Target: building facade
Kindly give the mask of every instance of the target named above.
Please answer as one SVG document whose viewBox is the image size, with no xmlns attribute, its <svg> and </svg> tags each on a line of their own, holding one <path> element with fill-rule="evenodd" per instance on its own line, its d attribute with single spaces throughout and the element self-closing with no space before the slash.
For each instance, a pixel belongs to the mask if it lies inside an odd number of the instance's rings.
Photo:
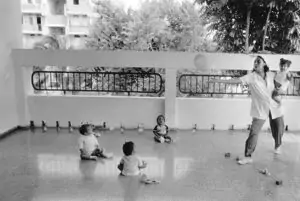
<svg viewBox="0 0 300 201">
<path fill-rule="evenodd" d="M 97 16 L 93 11 L 94 6 L 91 0 L 22 0 L 22 18 L 23 40 L 23 48 L 33 48 L 34 44 L 42 39 L 44 36 L 53 34 L 58 35 L 66 35 L 66 47 L 74 49 L 81 49 L 85 47 L 85 39 L 89 33 L 89 30 L 94 20 Z"/>
</svg>

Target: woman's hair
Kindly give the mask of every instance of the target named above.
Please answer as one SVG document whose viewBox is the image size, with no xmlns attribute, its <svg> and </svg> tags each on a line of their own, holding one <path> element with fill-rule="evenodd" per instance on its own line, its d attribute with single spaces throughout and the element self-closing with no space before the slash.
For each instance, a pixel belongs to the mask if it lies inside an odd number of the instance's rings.
<svg viewBox="0 0 300 201">
<path fill-rule="evenodd" d="M 292 63 L 291 61 L 283 58 L 281 58 L 280 61 L 280 66 L 287 65 L 288 65 L 289 68 Z"/>
<path fill-rule="evenodd" d="M 86 133 L 87 131 L 88 126 L 90 126 L 90 124 L 84 124 L 80 126 L 79 129 L 80 134 L 82 134 L 82 135 Z"/>
<path fill-rule="evenodd" d="M 158 116 L 156 122 L 157 120 L 157 124 L 159 124 L 158 121 L 160 117 L 161 119 L 161 116 L 164 120 L 165 122 L 165 118 L 164 115 L 160 115 Z"/>
<path fill-rule="evenodd" d="M 265 60 L 262 56 L 259 55 L 255 58 L 258 58 L 262 60 L 265 64 L 264 66 L 264 70 L 265 74 L 267 72 L 269 72 L 269 68 Z M 256 71 L 255 70 L 254 68 L 252 72 Z"/>
<path fill-rule="evenodd" d="M 132 154 L 134 150 L 134 143 L 131 141 L 127 142 L 126 141 L 123 145 L 123 152 L 125 156 L 128 156 L 132 155 Z"/>
</svg>

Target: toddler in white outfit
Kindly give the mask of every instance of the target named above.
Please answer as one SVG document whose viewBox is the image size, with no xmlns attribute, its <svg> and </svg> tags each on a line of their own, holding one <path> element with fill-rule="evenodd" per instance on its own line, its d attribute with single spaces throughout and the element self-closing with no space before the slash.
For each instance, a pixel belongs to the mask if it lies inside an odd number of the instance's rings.
<svg viewBox="0 0 300 201">
<path fill-rule="evenodd" d="M 272 98 L 278 103 L 280 104 L 281 102 L 281 95 L 279 94 L 283 94 L 286 93 L 288 87 L 292 77 L 290 73 L 289 72 L 289 68 L 291 64 L 291 62 L 292 61 L 281 58 L 280 61 L 280 71 L 276 73 L 274 80 L 275 88 L 275 89 L 272 94 Z"/>
<path fill-rule="evenodd" d="M 78 140 L 80 152 L 80 156 L 82 160 L 95 160 L 98 158 L 96 157 L 108 158 L 112 158 L 112 154 L 107 154 L 103 148 L 100 148 L 98 141 L 93 131 L 93 125 L 92 125 L 88 123 L 83 123 L 79 129 L 80 134 L 81 134 Z"/>
</svg>

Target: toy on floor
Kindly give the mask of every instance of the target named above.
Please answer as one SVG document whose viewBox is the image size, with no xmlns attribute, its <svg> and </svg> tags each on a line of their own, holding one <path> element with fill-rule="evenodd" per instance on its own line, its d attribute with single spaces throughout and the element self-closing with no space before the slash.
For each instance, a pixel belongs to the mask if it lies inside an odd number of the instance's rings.
<svg viewBox="0 0 300 201">
<path fill-rule="evenodd" d="M 225 158 L 230 158 L 231 156 L 232 155 L 228 152 L 229 153 L 225 153 Z"/>
<path fill-rule="evenodd" d="M 275 179 L 275 184 L 278 185 L 283 185 L 283 181 L 279 179 L 274 176 L 272 176 L 272 175 L 268 170 L 267 168 L 263 169 L 257 169 L 259 173 L 260 173 L 266 176 L 271 177 L 274 181 Z"/>
<path fill-rule="evenodd" d="M 138 124 L 138 132 L 141 133 L 144 131 L 144 127 L 143 124 Z"/>
<path fill-rule="evenodd" d="M 165 143 L 170 143 L 174 142 L 170 136 L 168 135 L 169 129 L 167 125 L 165 125 L 165 117 L 163 115 L 159 115 L 157 118 L 157 124 L 153 130 L 154 135 L 154 140 L 157 142 L 162 143 L 167 142 Z"/>
<path fill-rule="evenodd" d="M 143 174 L 141 177 L 140 181 L 143 183 L 148 184 L 158 184 L 161 182 L 159 180 L 148 178 L 147 175 Z"/>
<path fill-rule="evenodd" d="M 79 142 L 80 156 L 82 160 L 95 160 L 98 158 L 104 158 L 108 159 L 113 157 L 113 154 L 111 153 L 106 153 L 105 149 L 104 148 L 100 148 L 98 141 L 93 131 L 93 125 L 87 122 L 82 123 L 82 124 L 79 129 L 80 134 L 81 134 L 79 138 Z"/>
<path fill-rule="evenodd" d="M 34 121 L 30 121 L 30 129 L 35 129 L 35 126 Z"/>
<path fill-rule="evenodd" d="M 195 133 L 197 130 L 197 124 L 194 124 L 192 132 Z"/>
<path fill-rule="evenodd" d="M 56 121 L 56 130 L 59 131 L 60 131 L 61 128 L 60 127 L 59 121 Z"/>
<path fill-rule="evenodd" d="M 233 155 L 229 152 L 226 152 L 224 155 L 225 158 L 231 158 L 232 156 Z M 235 160 L 238 162 L 238 161 L 242 159 L 238 156 L 234 158 L 236 159 Z"/>
<path fill-rule="evenodd" d="M 45 121 L 42 121 L 42 132 L 47 132 L 47 126 Z"/>
<path fill-rule="evenodd" d="M 69 133 L 72 133 L 73 131 L 73 127 L 71 123 L 71 121 L 68 122 Z"/>
<path fill-rule="evenodd" d="M 278 185 L 283 185 L 283 181 L 273 176 L 272 175 L 268 170 L 267 168 L 263 169 L 254 168 L 258 171 L 258 172 L 266 176 L 268 176 L 272 178 L 274 181 L 275 179 L 275 184 Z M 231 157 L 231 153 L 228 152 L 224 154 L 225 158 L 229 158 Z M 238 161 L 242 160 L 241 159 L 238 155 L 235 160 Z"/>
<path fill-rule="evenodd" d="M 129 142 L 125 142 L 122 149 L 123 149 L 124 156 L 122 158 L 118 166 L 118 168 L 121 172 L 120 176 L 140 176 L 140 181 L 143 183 L 147 184 L 151 184 L 160 183 L 157 180 L 148 178 L 147 175 L 143 174 L 141 174 L 141 170 L 147 167 L 147 163 L 144 161 L 143 161 L 136 155 L 135 150 L 135 144 L 131 141 L 127 141 Z"/>
<path fill-rule="evenodd" d="M 125 130 L 123 125 L 121 123 L 120 130 L 121 134 L 123 134 Z"/>
</svg>

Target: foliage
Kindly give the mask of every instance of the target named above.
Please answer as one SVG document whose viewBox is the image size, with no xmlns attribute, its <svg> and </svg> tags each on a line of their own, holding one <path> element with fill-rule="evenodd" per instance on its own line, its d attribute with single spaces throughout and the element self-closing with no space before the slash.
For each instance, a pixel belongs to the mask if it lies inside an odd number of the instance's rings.
<svg viewBox="0 0 300 201">
<path fill-rule="evenodd" d="M 201 19 L 201 9 L 188 0 L 179 3 L 175 0 L 166 0 L 156 1 L 146 0 L 141 3 L 141 9 L 124 11 L 121 7 L 108 0 L 97 1 L 97 12 L 100 16 L 93 28 L 86 42 L 88 48 L 100 50 L 120 50 L 143 51 L 210 51 L 214 50 L 209 39 L 207 38 L 207 34 Z M 103 67 L 103 71 L 124 72 L 132 72 L 144 74 L 148 72 L 156 72 L 164 75 L 164 69 L 142 68 L 115 68 L 111 69 Z M 134 79 L 134 83 L 127 83 L 138 85 L 138 79 Z M 164 78 L 163 83 L 164 86 Z"/>
<path fill-rule="evenodd" d="M 196 0 L 197 3 L 205 6 L 203 17 L 207 19 L 206 22 L 211 30 L 216 32 L 214 39 L 218 44 L 219 50 L 226 52 L 245 52 L 246 33 L 247 21 L 247 10 L 251 7 L 251 11 L 249 37 L 250 51 L 254 52 L 258 52 L 264 49 L 271 52 L 278 53 L 293 53 L 298 49 L 299 45 L 298 29 L 299 25 L 296 19 L 298 19 L 299 0 L 228 0 L 224 1 L 210 0 Z M 263 38 L 267 39 L 266 40 L 265 48 L 262 48 Z M 270 11 L 269 20 L 267 20 L 268 14 Z M 267 29 L 265 34 L 264 29 Z"/>
<path fill-rule="evenodd" d="M 167 51 L 171 50 L 178 51 L 206 51 L 210 41 L 206 37 L 206 32 L 200 16 L 200 9 L 189 1 L 183 1 L 181 5 L 174 0 L 153 1 L 149 0 L 143 1 L 140 10 L 129 10 L 126 12 L 122 9 L 108 0 L 104 0 L 102 1 L 98 1 L 97 11 L 100 17 L 94 26 L 91 34 L 87 41 L 87 46 L 91 48 L 106 50 L 120 50 L 153 51 Z"/>
</svg>

